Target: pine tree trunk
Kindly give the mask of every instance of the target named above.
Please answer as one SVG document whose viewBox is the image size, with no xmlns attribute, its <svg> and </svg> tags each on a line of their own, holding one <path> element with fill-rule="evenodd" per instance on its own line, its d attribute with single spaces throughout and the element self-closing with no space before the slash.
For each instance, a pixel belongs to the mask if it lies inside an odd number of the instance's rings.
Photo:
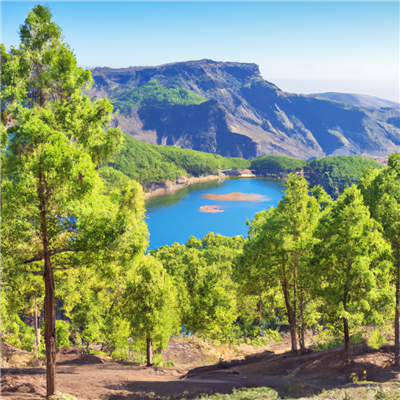
<svg viewBox="0 0 400 400">
<path fill-rule="evenodd" d="M 301 290 L 300 301 L 300 315 L 301 331 L 300 340 L 301 354 L 305 354 L 306 353 L 305 342 L 305 334 L 304 311 L 304 305 L 303 294 L 303 290 Z"/>
<path fill-rule="evenodd" d="M 44 307 L 45 329 L 46 359 L 46 371 L 47 397 L 54 395 L 56 391 L 55 386 L 56 349 L 55 318 L 55 302 L 54 279 L 48 246 L 46 214 L 46 204 L 42 173 L 39 171 L 39 179 L 40 183 L 39 188 L 40 213 L 41 221 L 41 228 L 43 248 L 44 258 L 44 269 L 45 291 Z"/>
<path fill-rule="evenodd" d="M 343 319 L 344 327 L 344 337 L 345 341 L 344 350 L 346 354 L 348 353 L 349 349 L 349 334 L 348 323 L 348 319 L 344 317 Z"/>
<path fill-rule="evenodd" d="M 296 282 L 297 278 L 297 255 L 295 255 L 294 258 L 293 282 L 293 315 L 291 323 L 291 327 L 292 349 L 292 353 L 297 356 L 297 338 L 296 334 L 297 316 L 297 304 L 296 300 L 297 292 Z"/>
<path fill-rule="evenodd" d="M 396 283 L 395 306 L 395 366 L 398 367 L 400 366 L 400 358 L 399 360 L 400 354 L 400 320 L 399 322 L 400 314 L 400 249 L 397 247 L 397 252 L 396 257 L 397 255 L 396 276 Z"/>
<path fill-rule="evenodd" d="M 285 301 L 286 309 L 290 325 L 291 339 L 292 352 L 297 355 L 297 348 L 296 327 L 296 320 L 297 319 L 293 318 L 293 315 L 289 299 L 289 292 L 287 282 L 286 271 L 285 267 L 286 267 L 285 263 L 286 261 L 284 257 L 282 257 L 282 270 L 283 274 L 282 287 L 283 292 Z"/>
<path fill-rule="evenodd" d="M 35 296 L 34 307 L 34 322 L 35 338 L 34 347 L 35 355 L 38 359 L 39 353 L 38 355 L 39 343 L 40 343 L 38 340 L 38 320 L 37 305 L 36 298 Z"/>
<path fill-rule="evenodd" d="M 348 321 L 347 317 L 343 317 L 344 331 L 344 341 L 345 339 L 344 350 L 345 356 L 347 356 L 349 351 L 349 334 Z M 343 302 L 343 307 L 344 311 L 347 311 L 347 283 L 346 281 L 344 297 Z"/>
<path fill-rule="evenodd" d="M 46 364 L 47 386 L 47 396 L 55 395 L 55 378 L 56 356 L 56 345 L 55 322 L 55 303 L 54 280 L 50 258 L 47 252 L 47 260 L 45 260 L 45 286 L 46 292 L 44 301 L 45 319 L 45 332 L 46 354 Z"/>
<path fill-rule="evenodd" d="M 152 356 L 153 356 L 152 345 L 152 340 L 151 338 L 147 338 L 147 366 L 151 366 L 153 365 L 153 361 Z"/>
<path fill-rule="evenodd" d="M 39 349 L 40 348 L 41 338 L 41 330 L 39 322 L 38 323 L 37 335 L 36 339 L 38 344 Z"/>
<path fill-rule="evenodd" d="M 261 325 L 262 319 L 262 298 L 260 295 L 259 303 L 258 301 L 257 307 L 259 314 L 259 325 Z"/>
</svg>

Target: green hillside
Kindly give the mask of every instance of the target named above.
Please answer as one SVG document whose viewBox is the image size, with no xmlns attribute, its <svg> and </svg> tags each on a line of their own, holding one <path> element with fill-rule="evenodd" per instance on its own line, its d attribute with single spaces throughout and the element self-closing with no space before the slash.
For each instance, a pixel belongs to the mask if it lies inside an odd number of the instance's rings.
<svg viewBox="0 0 400 400">
<path fill-rule="evenodd" d="M 307 167 L 311 168 L 321 175 L 324 182 L 338 193 L 342 193 L 347 186 L 358 183 L 358 182 L 362 176 L 364 170 L 370 167 L 379 169 L 383 168 L 382 164 L 370 158 L 358 156 L 334 156 L 332 157 L 325 157 L 314 160 L 307 163 Z"/>
<path fill-rule="evenodd" d="M 168 88 L 160 84 L 154 78 L 146 84 L 130 91 L 128 91 L 121 95 L 110 99 L 113 105 L 123 113 L 129 112 L 133 108 L 138 108 L 144 106 L 149 106 L 158 105 L 163 106 L 200 104 L 206 101 L 205 97 L 200 96 L 193 92 L 183 88 Z"/>
<path fill-rule="evenodd" d="M 120 186 L 127 180 L 133 179 L 141 183 L 173 181 L 182 176 L 201 176 L 215 174 L 220 170 L 252 168 L 259 173 L 273 173 L 277 174 L 307 168 L 314 170 L 316 174 L 311 175 L 310 181 L 311 185 L 321 185 L 331 194 L 335 196 L 342 192 L 346 187 L 358 182 L 366 168 L 371 167 L 381 169 L 382 165 L 373 159 L 357 156 L 340 156 L 320 158 L 309 162 L 290 157 L 279 155 L 268 155 L 255 158 L 250 161 L 239 158 L 227 158 L 219 155 L 169 146 L 164 146 L 146 143 L 133 138 L 129 134 L 124 134 L 125 140 L 121 151 L 114 156 L 113 160 L 99 170 L 108 190 Z"/>
<path fill-rule="evenodd" d="M 251 168 L 253 168 L 260 171 L 265 170 L 276 172 L 283 172 L 287 170 L 291 170 L 300 169 L 307 165 L 307 162 L 305 161 L 290 157 L 279 155 L 266 155 L 264 156 L 258 157 L 251 160 Z"/>
<path fill-rule="evenodd" d="M 122 178 L 120 174 L 115 175 L 110 169 L 116 170 L 128 177 L 142 183 L 153 182 L 175 181 L 178 177 L 189 175 L 197 177 L 203 175 L 217 174 L 218 170 L 241 168 L 248 168 L 250 165 L 250 161 L 239 158 L 226 158 L 219 155 L 207 153 L 191 150 L 145 143 L 133 138 L 125 133 L 123 147 L 119 153 L 113 157 L 113 161 L 102 167 L 100 171 L 103 178 L 110 184 L 114 181 L 120 182 Z"/>
</svg>

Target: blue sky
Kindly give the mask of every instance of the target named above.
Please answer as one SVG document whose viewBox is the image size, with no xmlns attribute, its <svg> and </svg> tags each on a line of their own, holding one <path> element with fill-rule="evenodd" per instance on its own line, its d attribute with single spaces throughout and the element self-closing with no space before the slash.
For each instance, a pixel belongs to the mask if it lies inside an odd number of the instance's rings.
<svg viewBox="0 0 400 400">
<path fill-rule="evenodd" d="M 367 94 L 399 102 L 399 5 L 398 1 L 382 2 L 357 1 L 353 2 L 295 1 L 233 2 L 229 1 L 213 2 L 122 1 L 118 2 L 96 1 L 49 1 L 44 3 L 52 9 L 53 19 L 62 28 L 65 40 L 74 49 L 79 65 L 93 67 L 98 66 L 121 67 L 153 65 L 206 58 L 221 61 L 253 62 L 259 65 L 262 77 L 276 84 L 283 90 L 296 93 L 339 92 Z M 3 1 L 1 2 L 2 42 L 8 47 L 19 43 L 18 30 L 29 9 L 40 1 Z"/>
</svg>

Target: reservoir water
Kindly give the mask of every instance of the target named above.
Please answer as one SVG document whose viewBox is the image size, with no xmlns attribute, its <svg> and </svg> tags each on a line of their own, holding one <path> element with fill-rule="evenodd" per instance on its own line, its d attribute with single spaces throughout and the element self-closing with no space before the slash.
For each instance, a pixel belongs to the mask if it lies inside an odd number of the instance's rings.
<svg viewBox="0 0 400 400">
<path fill-rule="evenodd" d="M 176 243 L 185 244 L 191 235 L 201 240 L 209 231 L 226 236 L 247 235 L 248 229 L 246 219 L 250 221 L 256 213 L 272 206 L 276 206 L 282 197 L 281 181 L 262 178 L 232 178 L 224 180 L 200 183 L 191 185 L 179 190 L 172 194 L 153 198 L 146 202 L 147 219 L 150 235 L 150 241 L 149 250 Z M 212 210 L 214 207 L 217 212 L 200 212 L 200 208 L 206 209 L 210 205 Z M 235 193 L 230 197 L 240 201 L 228 201 L 224 195 Z M 259 196 L 242 196 L 238 194 L 257 195 Z"/>
</svg>

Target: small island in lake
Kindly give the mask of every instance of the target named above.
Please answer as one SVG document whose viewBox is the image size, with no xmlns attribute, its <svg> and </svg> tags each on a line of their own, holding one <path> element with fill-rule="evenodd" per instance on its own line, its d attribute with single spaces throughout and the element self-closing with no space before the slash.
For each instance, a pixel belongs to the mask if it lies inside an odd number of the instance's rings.
<svg viewBox="0 0 400 400">
<path fill-rule="evenodd" d="M 260 202 L 266 200 L 266 196 L 265 196 L 258 194 L 249 194 L 238 192 L 231 192 L 233 193 L 225 194 L 213 194 L 211 193 L 202 195 L 202 198 L 206 198 L 210 200 L 219 201 L 241 201 Z"/>
<path fill-rule="evenodd" d="M 200 213 L 201 212 L 215 213 L 224 212 L 224 210 L 222 210 L 221 211 L 220 206 L 211 205 L 207 205 L 205 206 L 201 206 L 199 209 Z"/>
</svg>

